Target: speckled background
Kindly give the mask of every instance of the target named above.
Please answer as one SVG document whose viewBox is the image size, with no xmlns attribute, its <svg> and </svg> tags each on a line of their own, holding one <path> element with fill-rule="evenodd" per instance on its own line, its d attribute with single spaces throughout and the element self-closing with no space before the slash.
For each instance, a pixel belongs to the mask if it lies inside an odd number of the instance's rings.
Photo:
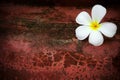
<svg viewBox="0 0 120 80">
<path fill-rule="evenodd" d="M 58 4 L 53 0 L 54 5 L 51 3 L 48 4 L 47 2 L 52 1 L 48 0 L 42 1 L 47 4 L 41 6 L 34 3 L 33 5 L 29 4 L 30 5 L 21 3 L 23 4 L 19 4 L 20 0 L 11 2 L 10 0 L 2 1 L 0 5 L 0 80 L 120 80 L 120 24 L 120 11 L 118 3 L 114 3 L 118 0 L 115 0 L 108 5 L 103 1 L 101 0 L 93 2 L 88 1 L 81 1 L 81 4 L 90 3 L 90 5 L 89 6 L 83 5 L 78 4 L 78 2 L 73 2 L 77 4 L 71 5 L 73 3 L 66 0 L 64 5 L 62 5 L 64 1 L 59 2 L 59 4 Z M 83 41 L 78 41 L 75 36 L 75 29 L 79 26 L 75 21 L 75 19 L 78 13 L 84 10 L 89 12 L 90 13 L 92 6 L 97 3 L 97 2 L 103 4 L 107 9 L 107 14 L 103 20 L 104 21 L 108 21 L 116 23 L 118 28 L 117 33 L 113 38 L 108 38 L 104 37 L 105 39 L 103 46 L 95 47 L 89 44 L 87 39 Z"/>
</svg>

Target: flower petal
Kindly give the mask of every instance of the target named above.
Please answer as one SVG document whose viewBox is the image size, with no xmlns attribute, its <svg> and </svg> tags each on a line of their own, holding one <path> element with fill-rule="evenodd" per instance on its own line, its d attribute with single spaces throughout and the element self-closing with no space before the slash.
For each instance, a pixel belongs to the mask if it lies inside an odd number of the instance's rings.
<svg viewBox="0 0 120 80">
<path fill-rule="evenodd" d="M 91 20 L 91 18 L 87 12 L 83 11 L 84 12 L 79 13 L 77 17 L 76 18 L 76 22 L 79 24 L 85 25 L 89 25 L 89 24 Z"/>
<path fill-rule="evenodd" d="M 81 26 L 77 28 L 76 27 L 75 34 L 76 32 L 76 36 L 79 40 L 83 40 L 87 38 L 91 31 L 88 26 Z"/>
<path fill-rule="evenodd" d="M 113 23 L 107 22 L 103 22 L 105 23 L 101 23 L 101 26 L 99 30 L 107 37 L 113 37 L 115 34 L 117 30 L 117 26 Z"/>
<path fill-rule="evenodd" d="M 102 7 L 104 6 L 99 5 L 95 5 L 94 7 L 93 5 L 92 12 L 92 18 L 95 22 L 96 21 L 100 22 L 102 20 L 106 13 L 106 8 Z"/>
<path fill-rule="evenodd" d="M 90 34 L 89 39 L 89 43 L 95 46 L 101 46 L 99 45 L 103 44 L 104 39 L 103 38 L 102 34 L 98 31 L 92 31 Z"/>
</svg>

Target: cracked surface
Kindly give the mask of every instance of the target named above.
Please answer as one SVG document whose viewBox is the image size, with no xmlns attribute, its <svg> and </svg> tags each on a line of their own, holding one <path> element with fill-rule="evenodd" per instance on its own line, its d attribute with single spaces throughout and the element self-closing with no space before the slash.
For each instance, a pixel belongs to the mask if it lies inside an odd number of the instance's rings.
<svg viewBox="0 0 120 80">
<path fill-rule="evenodd" d="M 77 14 L 80 10 L 73 7 L 74 13 L 67 13 L 71 11 L 71 9 L 69 8 L 60 8 L 51 9 L 46 7 L 42 8 L 34 7 L 33 8 L 24 6 L 25 7 L 21 6 L 13 7 L 15 6 L 6 7 L 8 6 L 4 6 L 0 8 L 2 14 L 0 32 L 0 79 L 3 80 L 119 80 L 120 70 L 120 39 L 119 28 L 115 37 L 110 39 L 106 38 L 105 37 L 105 41 L 103 45 L 99 47 L 95 47 L 89 44 L 87 40 L 83 41 L 79 41 L 75 38 L 74 33 L 75 29 L 78 25 L 73 22 L 74 19 Z M 119 21 L 118 12 L 114 12 L 112 18 L 117 17 L 115 21 L 118 25 Z M 111 20 L 108 15 L 106 19 L 104 20 Z M 51 16 L 46 14 L 50 13 L 53 15 Z M 52 16 L 60 16 L 61 17 L 52 17 Z M 54 18 L 51 21 L 51 17 Z M 57 10 L 59 14 L 56 13 Z M 109 13 L 112 10 L 110 9 Z M 40 15 L 39 13 L 40 10 Z"/>
</svg>

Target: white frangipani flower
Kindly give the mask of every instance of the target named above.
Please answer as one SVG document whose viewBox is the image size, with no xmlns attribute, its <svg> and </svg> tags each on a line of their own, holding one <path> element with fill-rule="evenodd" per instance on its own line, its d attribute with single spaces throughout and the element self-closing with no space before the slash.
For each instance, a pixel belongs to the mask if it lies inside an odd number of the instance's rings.
<svg viewBox="0 0 120 80">
<path fill-rule="evenodd" d="M 113 37 L 115 34 L 117 30 L 117 26 L 113 23 L 109 22 L 100 23 L 104 16 L 105 16 L 106 12 L 106 8 L 102 7 L 104 6 L 99 5 L 95 5 L 95 7 L 94 5 L 91 12 L 91 16 L 93 17 L 90 17 L 88 13 L 84 11 L 78 14 L 78 16 L 76 18 L 76 22 L 82 26 L 77 27 L 76 31 L 75 29 L 76 36 L 79 40 L 83 40 L 87 38 L 89 35 L 89 43 L 95 46 L 99 46 L 103 44 L 104 40 L 103 35 L 107 37 Z"/>
</svg>

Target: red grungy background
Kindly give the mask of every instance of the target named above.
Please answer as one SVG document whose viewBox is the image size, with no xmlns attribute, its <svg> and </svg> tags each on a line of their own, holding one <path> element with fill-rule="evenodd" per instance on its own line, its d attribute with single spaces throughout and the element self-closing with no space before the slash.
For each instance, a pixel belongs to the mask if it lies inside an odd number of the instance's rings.
<svg viewBox="0 0 120 80">
<path fill-rule="evenodd" d="M 61 1 L 55 0 L 1 0 L 0 7 L 0 80 L 120 80 L 120 24 L 120 11 L 119 7 L 118 0 L 65 0 Z M 117 25 L 118 29 L 116 34 L 113 38 L 109 38 L 103 37 L 105 38 L 104 45 L 97 47 L 95 47 L 89 44 L 87 39 L 83 41 L 78 41 L 75 36 L 75 30 L 79 25 L 75 21 L 76 15 L 82 11 L 86 11 L 90 13 L 91 9 L 94 4 L 101 4 L 107 8 L 107 14 L 103 20 L 104 21 L 108 21 L 113 22 Z"/>
</svg>

